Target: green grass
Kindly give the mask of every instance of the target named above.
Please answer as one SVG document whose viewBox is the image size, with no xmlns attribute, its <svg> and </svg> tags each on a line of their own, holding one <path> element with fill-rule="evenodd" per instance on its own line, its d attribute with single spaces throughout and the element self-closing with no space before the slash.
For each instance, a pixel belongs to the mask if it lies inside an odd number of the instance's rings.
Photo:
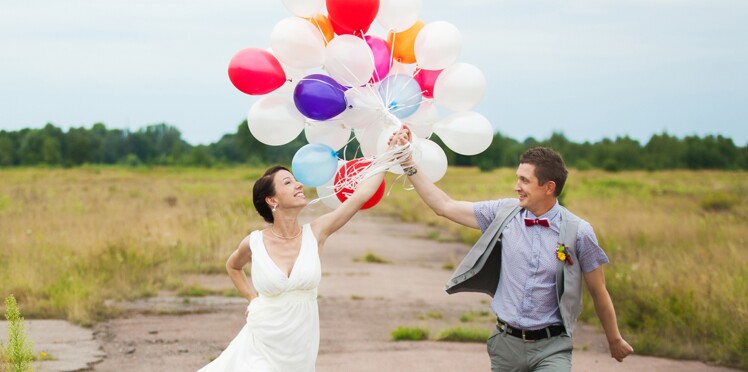
<svg viewBox="0 0 748 372">
<path fill-rule="evenodd" d="M 401 326 L 391 332 L 392 340 L 395 341 L 420 341 L 428 339 L 429 331 L 426 329 L 418 327 L 409 327 Z"/>
<path fill-rule="evenodd" d="M 418 315 L 418 319 L 424 320 L 429 319 L 443 319 L 443 314 L 439 312 L 435 311 L 427 311 L 429 312 L 422 313 Z"/>
<path fill-rule="evenodd" d="M 225 273 L 225 259 L 247 233 L 265 225 L 252 208 L 250 190 L 252 182 L 264 169 L 243 167 L 223 168 L 91 167 L 67 169 L 17 168 L 0 170 L 0 295 L 15 294 L 27 318 L 64 318 L 86 326 L 117 314 L 105 304 L 107 300 L 124 300 L 154 295 L 161 289 L 178 289 L 183 274 Z M 621 332 L 640 354 L 692 359 L 748 369 L 748 237 L 748 173 L 733 171 L 604 172 L 571 170 L 564 192 L 567 207 L 591 223 L 611 262 L 605 269 L 607 285 L 617 311 Z M 431 226 L 441 240 L 458 240 L 472 245 L 481 234 L 438 217 L 420 201 L 415 192 L 396 187 L 372 211 Z M 480 172 L 475 168 L 451 168 L 438 185 L 455 199 L 474 201 L 513 196 L 514 168 Z M 590 297 L 586 295 L 582 321 L 597 323 Z M 435 248 L 433 255 L 443 254 L 439 262 L 456 262 L 461 258 Z M 387 261 L 371 252 L 362 262 Z"/>
<path fill-rule="evenodd" d="M 384 259 L 377 255 L 372 252 L 367 252 L 363 257 L 355 259 L 353 260 L 356 262 L 374 263 L 379 264 L 388 264 L 391 262 L 389 261 Z"/>
<path fill-rule="evenodd" d="M 470 342 L 485 343 L 490 335 L 491 331 L 485 329 L 473 328 L 454 327 L 446 329 L 440 332 L 436 339 L 439 341 L 464 342 Z"/>
</svg>

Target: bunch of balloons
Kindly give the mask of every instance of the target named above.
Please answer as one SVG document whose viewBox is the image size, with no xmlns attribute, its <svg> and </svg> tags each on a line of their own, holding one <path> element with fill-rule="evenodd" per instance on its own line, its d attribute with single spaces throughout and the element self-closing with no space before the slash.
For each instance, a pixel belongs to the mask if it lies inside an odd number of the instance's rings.
<svg viewBox="0 0 748 372">
<path fill-rule="evenodd" d="M 295 139 L 303 130 L 309 143 L 295 154 L 292 164 L 295 177 L 307 186 L 318 186 L 319 195 L 329 194 L 328 189 L 333 189 L 340 200 L 344 200 L 342 187 L 333 187 L 349 172 L 337 170 L 346 163 L 338 160 L 336 151 L 349 143 L 353 131 L 365 157 L 377 156 L 387 150 L 387 139 L 405 123 L 414 134 L 414 160 L 432 181 L 440 180 L 447 171 L 447 159 L 443 149 L 429 139 L 433 132 L 455 153 L 474 156 L 488 148 L 493 137 L 493 129 L 486 117 L 470 110 L 485 96 L 485 77 L 478 68 L 468 63 L 456 63 L 462 48 L 462 38 L 458 29 L 449 22 L 441 21 L 426 23 L 418 19 L 423 0 L 281 0 L 293 15 L 278 22 L 272 31 L 269 49 L 250 48 L 239 51 L 230 61 L 228 75 L 235 87 L 246 94 L 265 95 L 252 105 L 248 117 L 249 131 L 260 141 L 268 145 L 283 145 Z M 375 19 L 387 32 L 386 38 L 366 34 Z M 441 119 L 438 107 L 450 113 Z M 391 171 L 401 173 L 402 169 L 394 166 Z"/>
</svg>

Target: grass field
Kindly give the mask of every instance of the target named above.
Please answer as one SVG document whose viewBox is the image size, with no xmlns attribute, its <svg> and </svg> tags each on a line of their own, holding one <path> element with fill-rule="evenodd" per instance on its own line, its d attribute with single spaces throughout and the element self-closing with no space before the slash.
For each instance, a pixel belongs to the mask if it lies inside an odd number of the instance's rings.
<svg viewBox="0 0 748 372">
<path fill-rule="evenodd" d="M 85 167 L 74 169 L 0 169 L 0 295 L 15 294 L 25 318 L 62 318 L 86 325 L 115 315 L 105 301 L 151 296 L 161 289 L 184 291 L 180 277 L 185 273 L 223 273 L 226 256 L 249 231 L 264 226 L 251 204 L 251 185 L 263 169 L 234 168 L 218 169 L 160 168 L 142 169 Z M 748 174 L 741 172 L 626 172 L 572 171 L 563 196 L 563 203 L 581 217 L 591 222 L 612 263 L 606 266 L 606 279 L 618 313 L 621 330 L 639 353 L 697 359 L 748 369 L 748 242 Z M 439 185 L 455 198 L 472 201 L 513 196 L 514 169 L 503 169 L 481 174 L 476 169 L 452 168 Z M 461 228 L 432 214 L 412 192 L 396 184 L 390 193 L 373 211 L 393 215 L 402 219 L 439 226 L 444 233 L 438 239 L 457 239 L 469 243 L 477 239 L 479 232 Z M 595 324 L 596 320 L 590 299 L 586 298 L 582 319 Z M 317 204 L 315 212 L 323 213 L 325 208 Z"/>
</svg>

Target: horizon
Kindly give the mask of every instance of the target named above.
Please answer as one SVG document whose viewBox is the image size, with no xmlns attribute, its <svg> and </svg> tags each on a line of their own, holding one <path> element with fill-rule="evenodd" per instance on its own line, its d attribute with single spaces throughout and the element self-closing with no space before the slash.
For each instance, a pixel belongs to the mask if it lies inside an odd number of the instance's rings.
<svg viewBox="0 0 748 372">
<path fill-rule="evenodd" d="M 748 13 L 748 3 L 731 0 L 618 0 L 551 2 L 467 0 L 458 4 L 441 0 L 424 1 L 420 19 L 426 22 L 444 20 L 453 23 L 463 34 L 463 50 L 457 61 L 474 64 L 487 76 L 487 94 L 474 110 L 488 118 L 497 132 L 512 139 L 545 139 L 559 132 L 572 142 L 582 143 L 627 136 L 644 145 L 653 135 L 665 133 L 676 137 L 722 135 L 741 147 L 748 145 L 748 106 L 739 102 L 748 102 L 748 49 L 740 36 L 748 33 L 741 16 Z M 110 129 L 136 130 L 161 122 L 179 128 L 184 140 L 193 145 L 215 143 L 224 135 L 234 133 L 257 98 L 244 95 L 231 85 L 226 72 L 230 58 L 239 50 L 249 47 L 268 48 L 273 25 L 290 14 L 279 0 L 254 4 L 232 0 L 179 6 L 169 1 L 134 3 L 68 1 L 63 4 L 47 0 L 41 2 L 7 4 L 0 16 L 0 55 L 4 66 L 0 73 L 0 131 L 43 127 L 49 122 L 64 130 L 102 122 Z M 385 37 L 385 33 L 375 22 L 370 33 Z"/>
</svg>

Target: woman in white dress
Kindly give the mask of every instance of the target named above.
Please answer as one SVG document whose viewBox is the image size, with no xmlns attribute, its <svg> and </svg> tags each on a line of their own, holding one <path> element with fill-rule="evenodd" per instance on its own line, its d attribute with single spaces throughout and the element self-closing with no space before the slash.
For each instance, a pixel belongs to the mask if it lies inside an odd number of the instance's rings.
<svg viewBox="0 0 748 372">
<path fill-rule="evenodd" d="M 319 345 L 319 321 L 317 301 L 317 288 L 321 278 L 321 270 L 319 256 L 327 238 L 349 221 L 378 188 L 385 174 L 381 172 L 361 181 L 352 196 L 336 209 L 302 226 L 298 221 L 298 214 L 308 204 L 302 186 L 285 167 L 276 166 L 271 168 L 253 185 L 253 204 L 259 213 L 271 225 L 263 230 L 255 231 L 243 240 L 229 258 L 226 265 L 231 280 L 242 295 L 249 300 L 246 325 L 218 358 L 200 370 L 200 372 L 271 372 L 301 372 L 314 371 Z M 251 263 L 251 284 L 247 278 L 242 267 Z"/>
</svg>

